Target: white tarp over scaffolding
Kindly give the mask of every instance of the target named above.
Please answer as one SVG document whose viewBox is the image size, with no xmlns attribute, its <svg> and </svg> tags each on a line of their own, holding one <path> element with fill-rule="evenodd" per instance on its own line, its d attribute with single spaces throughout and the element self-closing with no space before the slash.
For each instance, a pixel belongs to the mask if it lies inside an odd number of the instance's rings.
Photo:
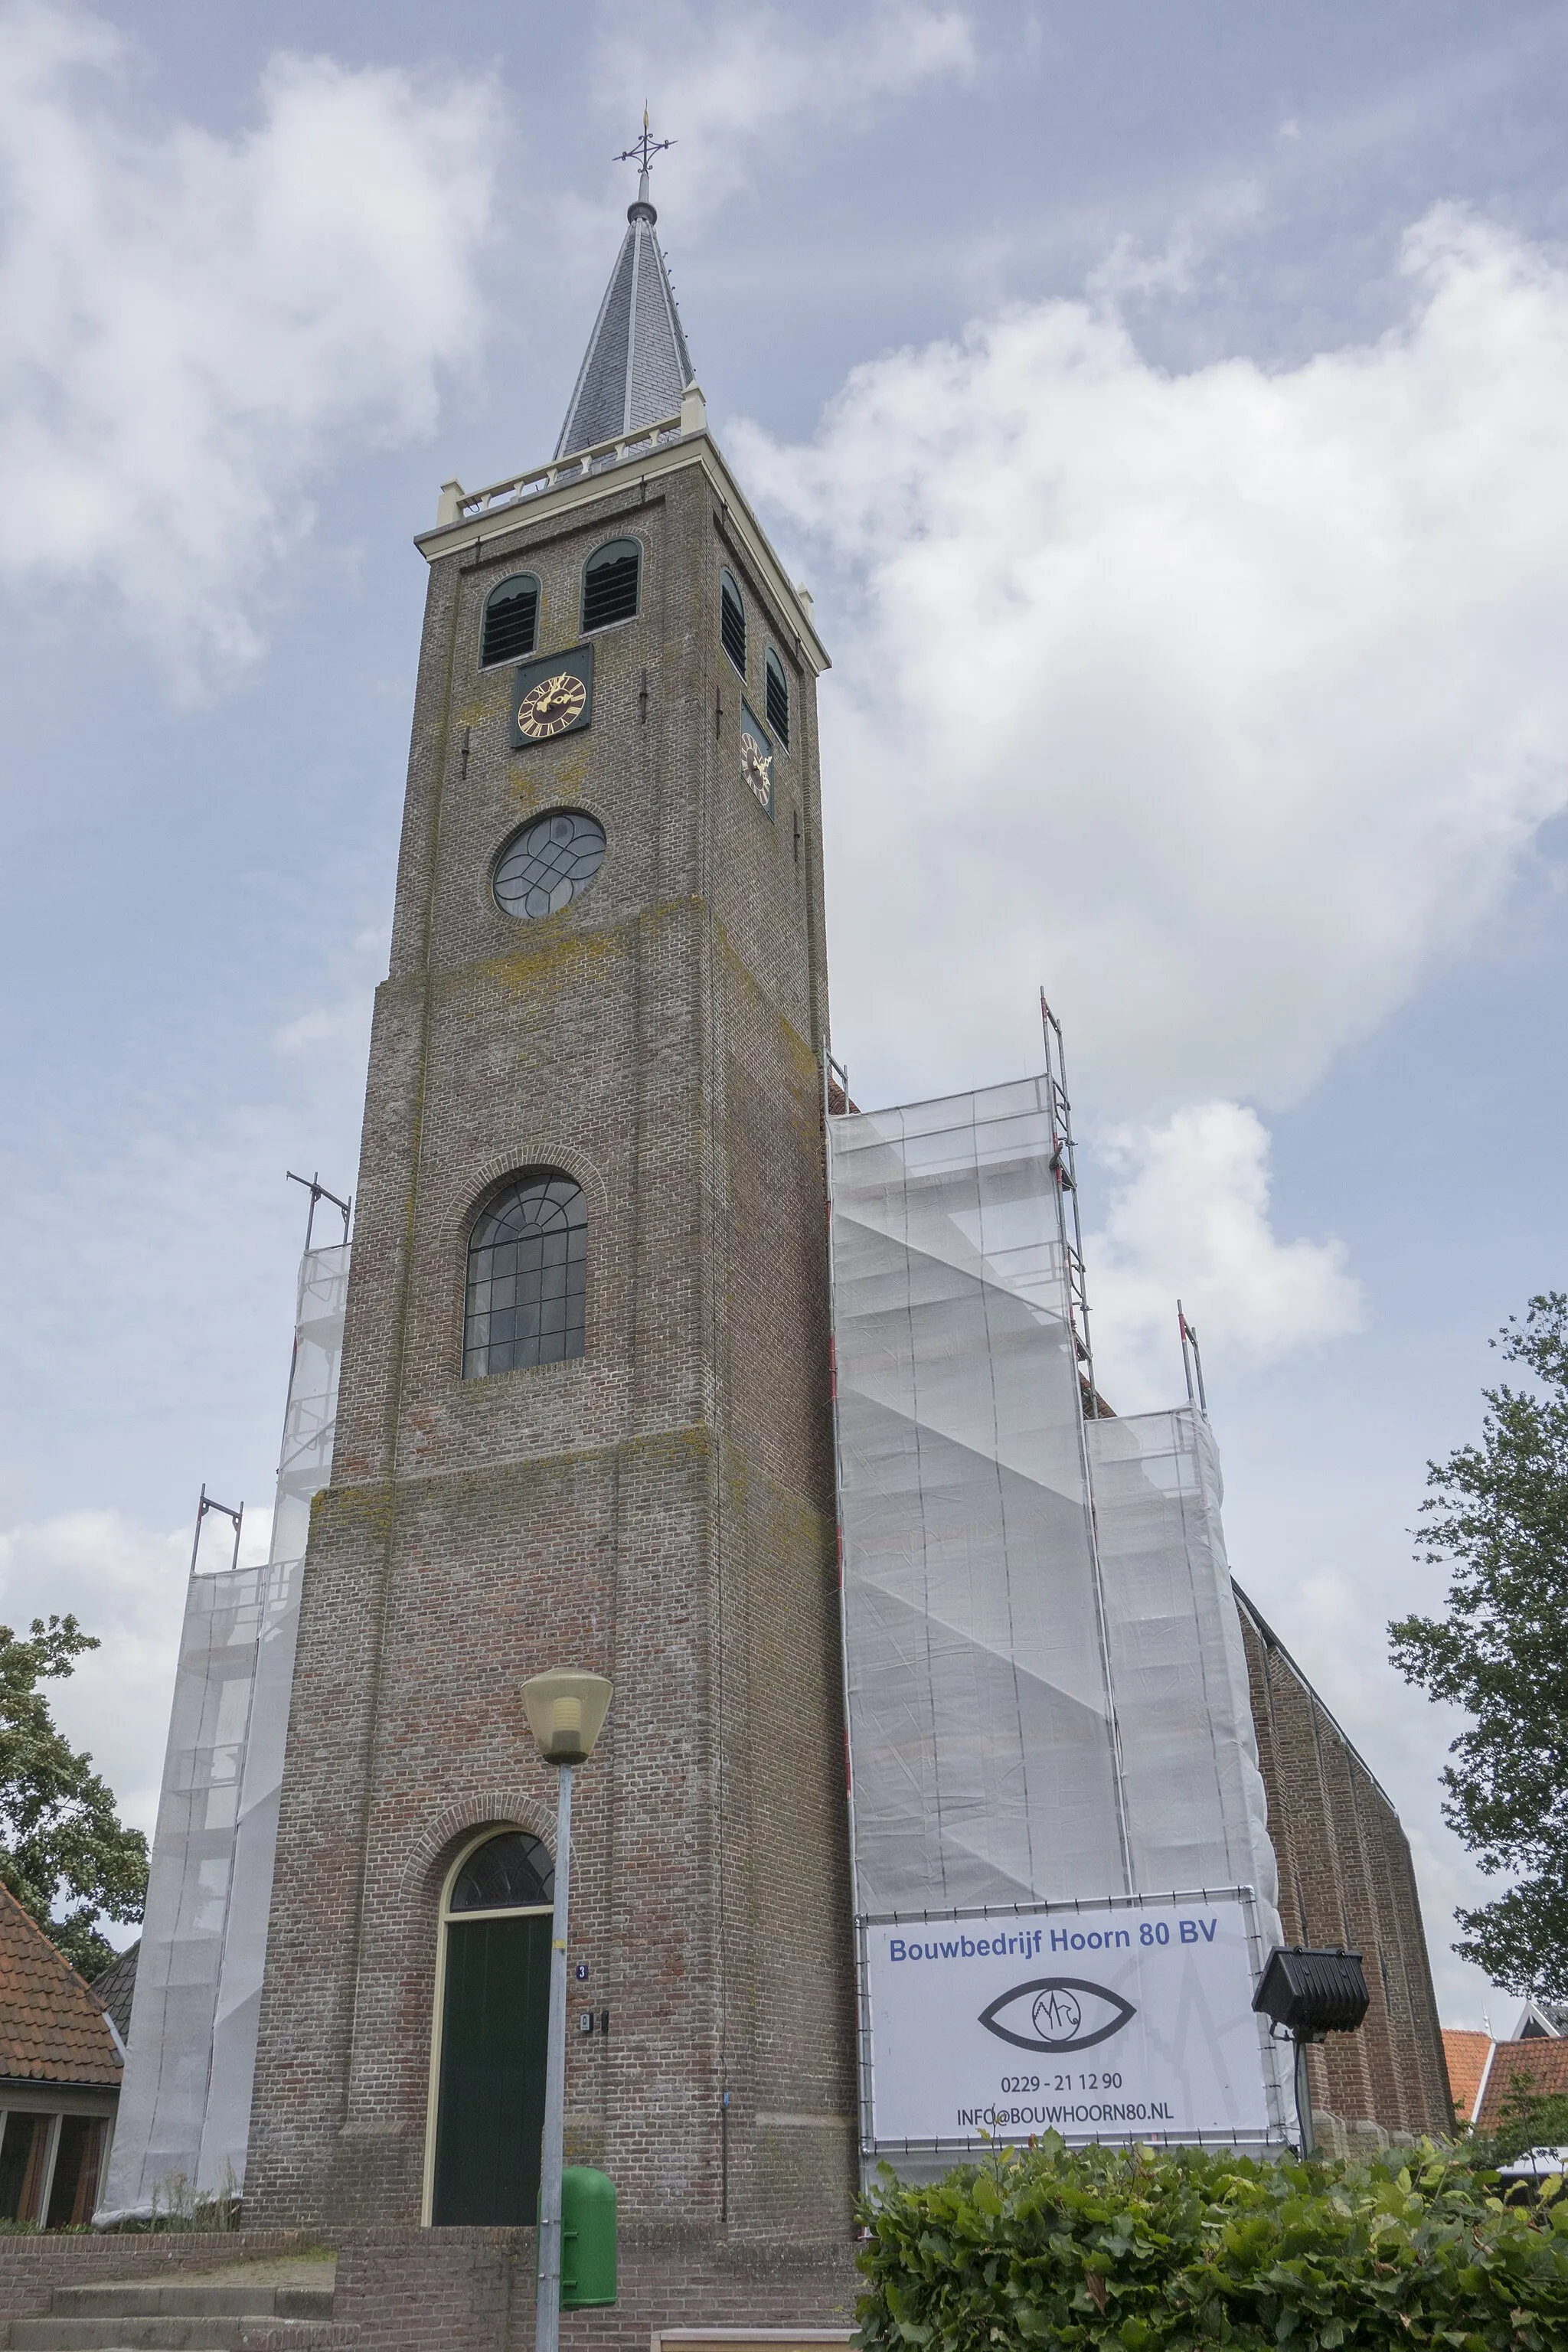
<svg viewBox="0 0 1568 2352">
<path fill-rule="evenodd" d="M 1132 1865 L 1137 1891 L 1147 1893 L 1251 1885 L 1259 1897 L 1260 1926 L 1269 1944 L 1279 1941 L 1277 1872 L 1256 1745 L 1246 1663 L 1219 1516 L 1223 1490 L 1216 1449 L 1206 1419 L 1187 1408 L 1086 1422 Z"/>
<path fill-rule="evenodd" d="M 1069 1323 L 1046 1081 L 1028 1080 L 980 1094 L 829 1120 L 833 1307 L 845 1632 L 858 1909 L 868 1914 L 1128 1892 L 1106 1649 L 1093 1549 L 1079 1376 Z"/>
<path fill-rule="evenodd" d="M 1045 1076 L 932 1102 L 828 1119 L 837 1440 L 856 1908 L 862 1919 L 1055 1901 L 1248 1887 L 1259 1960 L 1279 1936 L 1276 1873 L 1254 1740 L 1244 1656 L 1220 1528 L 1218 1464 L 1207 1425 L 1194 1410 L 1086 1420 L 1062 1190 L 1063 1130 Z M 1265 2049 L 1271 2113 L 1284 2131 L 1283 2073 Z"/>
<path fill-rule="evenodd" d="M 269 1558 L 266 1566 L 192 1574 L 187 1596 L 121 2102 L 100 2221 L 190 2198 L 237 2193 L 243 2180 L 302 1570 L 311 1497 L 330 1478 L 350 1250 L 342 1245 L 306 1250 L 300 1268 L 297 1322 Z"/>
</svg>

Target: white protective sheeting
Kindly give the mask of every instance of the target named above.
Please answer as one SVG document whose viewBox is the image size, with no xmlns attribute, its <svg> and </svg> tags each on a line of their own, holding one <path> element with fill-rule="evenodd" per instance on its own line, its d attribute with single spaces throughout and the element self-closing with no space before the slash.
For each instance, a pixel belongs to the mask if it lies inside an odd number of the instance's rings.
<svg viewBox="0 0 1568 2352">
<path fill-rule="evenodd" d="M 267 1566 L 192 1575 L 187 1596 L 121 2095 L 100 2222 L 201 2195 L 237 2194 L 243 2181 L 282 1771 L 310 1497 L 329 1481 L 350 1250 L 343 1245 L 307 1251 L 300 1265 L 295 1339 L 269 1559 Z"/>
<path fill-rule="evenodd" d="M 829 1120 L 836 1400 L 857 1906 L 863 1915 L 1130 1892 L 1079 1402 L 1045 1081 L 1032 1079 L 973 1095 Z"/>
<path fill-rule="evenodd" d="M 1222 1486 L 1216 1449 L 1207 1421 L 1188 1408 L 1087 1422 L 1100 1558 L 1135 1882 L 1142 1894 L 1250 1885 L 1259 1898 L 1258 1926 L 1266 1948 L 1279 1940 L 1277 1874 L 1257 1752 L 1245 1656 L 1220 1521 Z"/>
<path fill-rule="evenodd" d="M 1045 1079 L 828 1121 L 837 1439 L 856 1907 L 862 1920 L 1056 1901 L 1249 1889 L 1259 1958 L 1279 1937 L 1276 1870 L 1257 1757 L 1244 1654 L 1221 1532 L 1219 1465 L 1207 1423 L 1193 1410 L 1089 1421 L 1068 1317 L 1067 1243 Z M 1262 2064 L 1279 2137 L 1287 2119 L 1283 2069 L 1265 2038 Z"/>
</svg>

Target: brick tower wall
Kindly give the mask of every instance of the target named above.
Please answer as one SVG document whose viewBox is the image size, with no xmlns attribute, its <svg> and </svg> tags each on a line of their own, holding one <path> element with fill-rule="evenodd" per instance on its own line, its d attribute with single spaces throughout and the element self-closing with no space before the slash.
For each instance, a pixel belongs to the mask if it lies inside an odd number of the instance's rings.
<svg viewBox="0 0 1568 2352">
<path fill-rule="evenodd" d="M 1452 2137 L 1450 2094 L 1409 1843 L 1390 1801 L 1271 1630 L 1238 1592 L 1259 1755 L 1279 1874 L 1279 1909 L 1287 1944 L 1360 1950 L 1371 1997 L 1367 2017 L 1357 2033 L 1331 2035 L 1310 2053 L 1311 2093 L 1324 2149 L 1351 2154 L 1378 2134 Z"/>
<path fill-rule="evenodd" d="M 246 2187 L 247 2219 L 267 2225 L 418 2221 L 425 2178 L 440 1892 L 458 1853 L 484 1827 L 519 1824 L 553 1843 L 554 1779 L 527 1737 L 517 1689 L 536 1670 L 569 1663 L 609 1675 L 616 1691 L 602 1745 L 577 1778 L 572 1943 L 609 2034 L 568 2038 L 567 2154 L 612 2171 L 628 2225 L 730 2223 L 785 2236 L 843 2232 L 853 2187 L 853 2014 L 834 1551 L 818 1043 L 826 1023 L 814 673 L 790 614 L 773 595 L 700 445 L 694 462 L 431 554 L 390 972 L 376 1001 L 332 1486 L 317 1499 L 306 1573 Z M 580 1360 L 466 1381 L 459 1377 L 467 1234 L 488 1186 L 535 1164 L 574 1175 L 588 1199 L 587 1349 Z M 577 643 L 582 563 L 605 539 L 629 534 L 644 550 L 638 617 L 596 634 L 592 725 L 521 753 L 509 749 L 511 669 L 478 667 L 483 598 L 519 568 L 542 579 L 541 653 Z M 595 814 L 610 845 L 597 879 L 568 908 L 534 924 L 503 915 L 489 888 L 495 854 L 522 821 L 554 805 Z M 763 714 L 764 646 L 773 645 L 791 680 L 792 749 L 776 753 L 773 822 L 740 780 L 740 680 L 719 645 L 720 566 L 742 581 L 749 614 L 748 700 Z"/>
</svg>

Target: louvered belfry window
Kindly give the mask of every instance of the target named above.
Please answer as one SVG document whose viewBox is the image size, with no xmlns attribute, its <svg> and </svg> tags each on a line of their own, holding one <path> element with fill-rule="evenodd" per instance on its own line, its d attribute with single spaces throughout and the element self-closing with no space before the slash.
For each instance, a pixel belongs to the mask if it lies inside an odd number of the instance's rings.
<svg viewBox="0 0 1568 2352">
<path fill-rule="evenodd" d="M 746 675 L 746 621 L 744 605 L 737 583 L 727 571 L 721 574 L 721 639 L 723 649 L 742 677 Z"/>
<path fill-rule="evenodd" d="M 540 595 L 540 583 L 531 575 L 522 574 L 507 579 L 491 591 L 485 604 L 480 663 L 485 667 L 523 659 L 534 650 Z"/>
<path fill-rule="evenodd" d="M 638 606 L 640 551 L 635 541 L 617 540 L 602 546 L 589 558 L 584 570 L 582 627 L 586 633 L 636 615 Z"/>
<path fill-rule="evenodd" d="M 778 741 L 787 748 L 790 736 L 790 702 L 787 677 L 777 655 L 771 648 L 767 651 L 765 668 L 765 712 L 767 723 Z"/>
<path fill-rule="evenodd" d="M 511 1181 L 479 1216 L 471 1230 L 468 1250 L 463 1362 L 465 1379 L 579 1358 L 584 1350 L 585 1314 L 586 1208 L 582 1190 L 569 1176 L 551 1171 L 537 1171 Z"/>
</svg>

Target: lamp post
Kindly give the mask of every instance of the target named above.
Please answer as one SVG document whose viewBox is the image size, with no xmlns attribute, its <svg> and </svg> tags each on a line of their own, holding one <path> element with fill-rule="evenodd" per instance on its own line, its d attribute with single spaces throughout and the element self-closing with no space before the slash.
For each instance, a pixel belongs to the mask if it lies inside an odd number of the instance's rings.
<svg viewBox="0 0 1568 2352">
<path fill-rule="evenodd" d="M 558 1769 L 558 1810 L 549 2003 L 545 2109 L 542 2149 L 535 2352 L 558 2352 L 562 2255 L 562 2201 L 568 1932 L 573 1775 L 574 1767 L 587 1759 L 602 1727 L 613 1692 L 607 1678 L 584 1671 L 560 1669 L 533 1676 L 521 1686 L 528 1723 L 544 1759 Z"/>
</svg>

